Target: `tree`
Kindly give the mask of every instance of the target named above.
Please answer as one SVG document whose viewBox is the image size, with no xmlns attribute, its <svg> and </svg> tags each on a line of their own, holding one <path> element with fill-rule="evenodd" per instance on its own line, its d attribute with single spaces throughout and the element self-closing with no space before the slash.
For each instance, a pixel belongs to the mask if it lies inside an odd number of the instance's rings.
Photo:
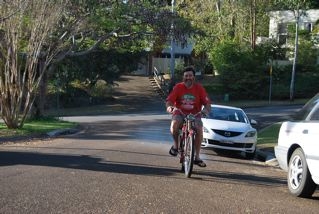
<svg viewBox="0 0 319 214">
<path fill-rule="evenodd" d="M 137 52 L 143 51 L 151 46 L 154 52 L 161 51 L 166 43 L 171 30 L 170 22 L 174 21 L 174 40 L 183 43 L 185 39 L 185 34 L 189 34 L 192 30 L 189 20 L 184 19 L 175 13 L 171 13 L 166 1 L 127 1 L 123 2 L 113 1 L 104 1 L 96 3 L 86 0 L 74 13 L 77 17 L 77 11 L 82 10 L 87 12 L 86 23 L 81 25 L 86 27 L 77 32 L 78 35 L 75 34 L 75 46 L 72 51 L 63 51 L 57 58 L 56 62 L 72 57 L 74 59 L 78 57 L 83 59 L 86 56 L 91 55 L 93 51 L 105 52 L 116 49 L 120 55 L 125 52 L 132 55 L 138 55 Z M 118 74 L 108 76 L 99 74 L 99 78 L 106 77 L 105 81 L 110 83 L 114 80 L 111 78 Z M 98 59 L 101 54 L 96 54 Z M 101 58 L 104 62 L 109 61 Z M 92 76 L 91 74 L 81 76 Z M 112 35 L 106 39 L 107 35 Z"/>
<path fill-rule="evenodd" d="M 267 16 L 266 11 L 269 7 L 269 0 L 230 1 L 211 0 L 207 1 L 185 1 L 185 7 L 181 8 L 180 13 L 192 20 L 193 26 L 196 26 L 197 31 L 194 35 L 197 55 L 201 55 L 208 52 L 221 42 L 226 41 L 233 41 L 248 45 L 253 49 L 255 48 L 257 36 L 268 36 L 268 25 L 269 19 Z"/>
<path fill-rule="evenodd" d="M 51 61 L 55 51 L 48 42 L 48 38 L 58 23 L 63 13 L 64 4 L 64 0 L 57 0 L 53 1 L 47 0 L 38 1 L 24 0 L 12 0 L 4 2 L 0 5 L 0 10 L 3 17 L 0 23 L 1 34 L 0 51 L 0 87 L 1 95 L 0 99 L 1 107 L 1 114 L 4 121 L 8 128 L 21 128 L 31 108 L 35 98 L 37 89 L 39 85 L 45 69 Z"/>
<path fill-rule="evenodd" d="M 213 60 L 214 66 L 218 71 L 219 74 L 218 79 L 219 79 L 224 93 L 230 94 L 234 99 L 245 99 L 250 98 L 255 99 L 259 99 L 264 96 L 266 87 L 265 75 L 266 71 L 266 64 L 265 59 L 267 59 L 270 55 L 270 49 L 266 47 L 261 48 L 260 46 L 256 46 L 256 49 L 254 51 L 247 45 L 242 45 L 238 43 L 234 42 L 224 41 L 214 47 L 210 54 Z M 265 51 L 267 48 L 269 51 Z"/>
<path fill-rule="evenodd" d="M 119 48 L 134 51 L 140 51 L 156 41 L 158 46 L 163 46 L 170 31 L 170 25 L 166 24 L 173 19 L 177 21 L 175 37 L 183 38 L 184 29 L 189 30 L 188 21 L 184 21 L 175 14 L 171 14 L 165 2 L 150 0 L 119 1 L 115 0 L 45 0 L 41 1 L 33 0 L 13 0 L 0 3 L 1 16 L 0 21 L 1 36 L 0 53 L 0 65 L 1 77 L 0 81 L 1 103 L 1 115 L 8 128 L 21 128 L 33 104 L 40 84 L 42 85 L 39 100 L 44 101 L 45 82 L 41 83 L 45 74 L 51 75 L 54 71 L 57 64 L 67 57 L 83 56 L 100 48 L 108 49 Z"/>
<path fill-rule="evenodd" d="M 291 75 L 290 90 L 290 101 L 294 101 L 294 92 L 296 67 L 298 58 L 298 37 L 299 23 L 300 17 L 306 14 L 305 10 L 309 8 L 314 2 L 309 0 L 275 0 L 275 6 L 280 8 L 283 9 L 292 11 L 294 13 L 295 21 L 295 32 L 294 53 L 294 57 Z"/>
</svg>

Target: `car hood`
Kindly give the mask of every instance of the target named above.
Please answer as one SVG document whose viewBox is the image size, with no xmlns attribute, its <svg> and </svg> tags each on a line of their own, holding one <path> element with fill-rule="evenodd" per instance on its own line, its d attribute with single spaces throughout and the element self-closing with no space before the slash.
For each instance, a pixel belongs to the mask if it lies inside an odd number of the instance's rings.
<svg viewBox="0 0 319 214">
<path fill-rule="evenodd" d="M 209 129 L 225 130 L 234 131 L 238 131 L 242 132 L 250 130 L 256 130 L 249 124 L 237 122 L 228 121 L 209 119 L 202 119 L 204 127 L 208 128 Z"/>
</svg>

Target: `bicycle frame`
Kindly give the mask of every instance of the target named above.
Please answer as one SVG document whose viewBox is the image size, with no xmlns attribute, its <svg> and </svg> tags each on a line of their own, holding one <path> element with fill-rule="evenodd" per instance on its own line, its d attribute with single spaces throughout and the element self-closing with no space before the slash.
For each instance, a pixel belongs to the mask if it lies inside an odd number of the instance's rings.
<svg viewBox="0 0 319 214">
<path fill-rule="evenodd" d="M 194 145 L 196 136 L 195 121 L 197 115 L 201 113 L 202 112 L 200 112 L 196 114 L 191 114 L 185 115 L 181 110 L 177 109 L 178 110 L 185 116 L 183 124 L 181 129 L 180 130 L 179 140 L 178 144 L 179 148 L 180 163 L 182 164 L 182 171 L 184 171 L 186 177 L 190 177 L 192 173 L 195 151 Z"/>
</svg>

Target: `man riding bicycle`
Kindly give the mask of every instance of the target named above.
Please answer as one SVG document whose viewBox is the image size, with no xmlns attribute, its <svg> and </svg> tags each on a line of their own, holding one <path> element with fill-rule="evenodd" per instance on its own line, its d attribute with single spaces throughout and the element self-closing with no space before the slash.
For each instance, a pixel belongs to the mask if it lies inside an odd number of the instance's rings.
<svg viewBox="0 0 319 214">
<path fill-rule="evenodd" d="M 195 114 L 201 111 L 207 116 L 211 109 L 210 103 L 211 104 L 210 100 L 204 88 L 201 84 L 195 82 L 195 71 L 193 67 L 186 67 L 183 72 L 183 82 L 177 83 L 166 99 L 166 109 L 168 113 L 172 114 L 172 119 L 170 129 L 172 135 L 174 140 L 174 144 L 169 151 L 169 154 L 173 156 L 177 156 L 178 152 L 178 140 L 179 130 L 183 123 L 185 117 L 182 113 L 178 111 L 174 111 L 174 108 L 180 109 L 186 115 L 191 113 Z M 201 143 L 203 139 L 203 126 L 200 115 L 196 117 L 195 126 L 197 134 L 195 140 L 195 157 L 194 164 L 195 164 L 201 167 L 207 167 L 204 161 L 200 159 L 200 155 Z M 202 106 L 204 107 L 202 111 Z"/>
</svg>

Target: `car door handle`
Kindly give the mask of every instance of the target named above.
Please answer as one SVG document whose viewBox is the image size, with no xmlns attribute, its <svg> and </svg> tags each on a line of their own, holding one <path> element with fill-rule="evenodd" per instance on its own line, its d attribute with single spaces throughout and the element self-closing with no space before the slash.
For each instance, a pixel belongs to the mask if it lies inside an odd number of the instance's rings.
<svg viewBox="0 0 319 214">
<path fill-rule="evenodd" d="M 304 134 L 308 134 L 308 130 L 307 129 L 303 130 L 302 134 L 303 133 Z"/>
</svg>

